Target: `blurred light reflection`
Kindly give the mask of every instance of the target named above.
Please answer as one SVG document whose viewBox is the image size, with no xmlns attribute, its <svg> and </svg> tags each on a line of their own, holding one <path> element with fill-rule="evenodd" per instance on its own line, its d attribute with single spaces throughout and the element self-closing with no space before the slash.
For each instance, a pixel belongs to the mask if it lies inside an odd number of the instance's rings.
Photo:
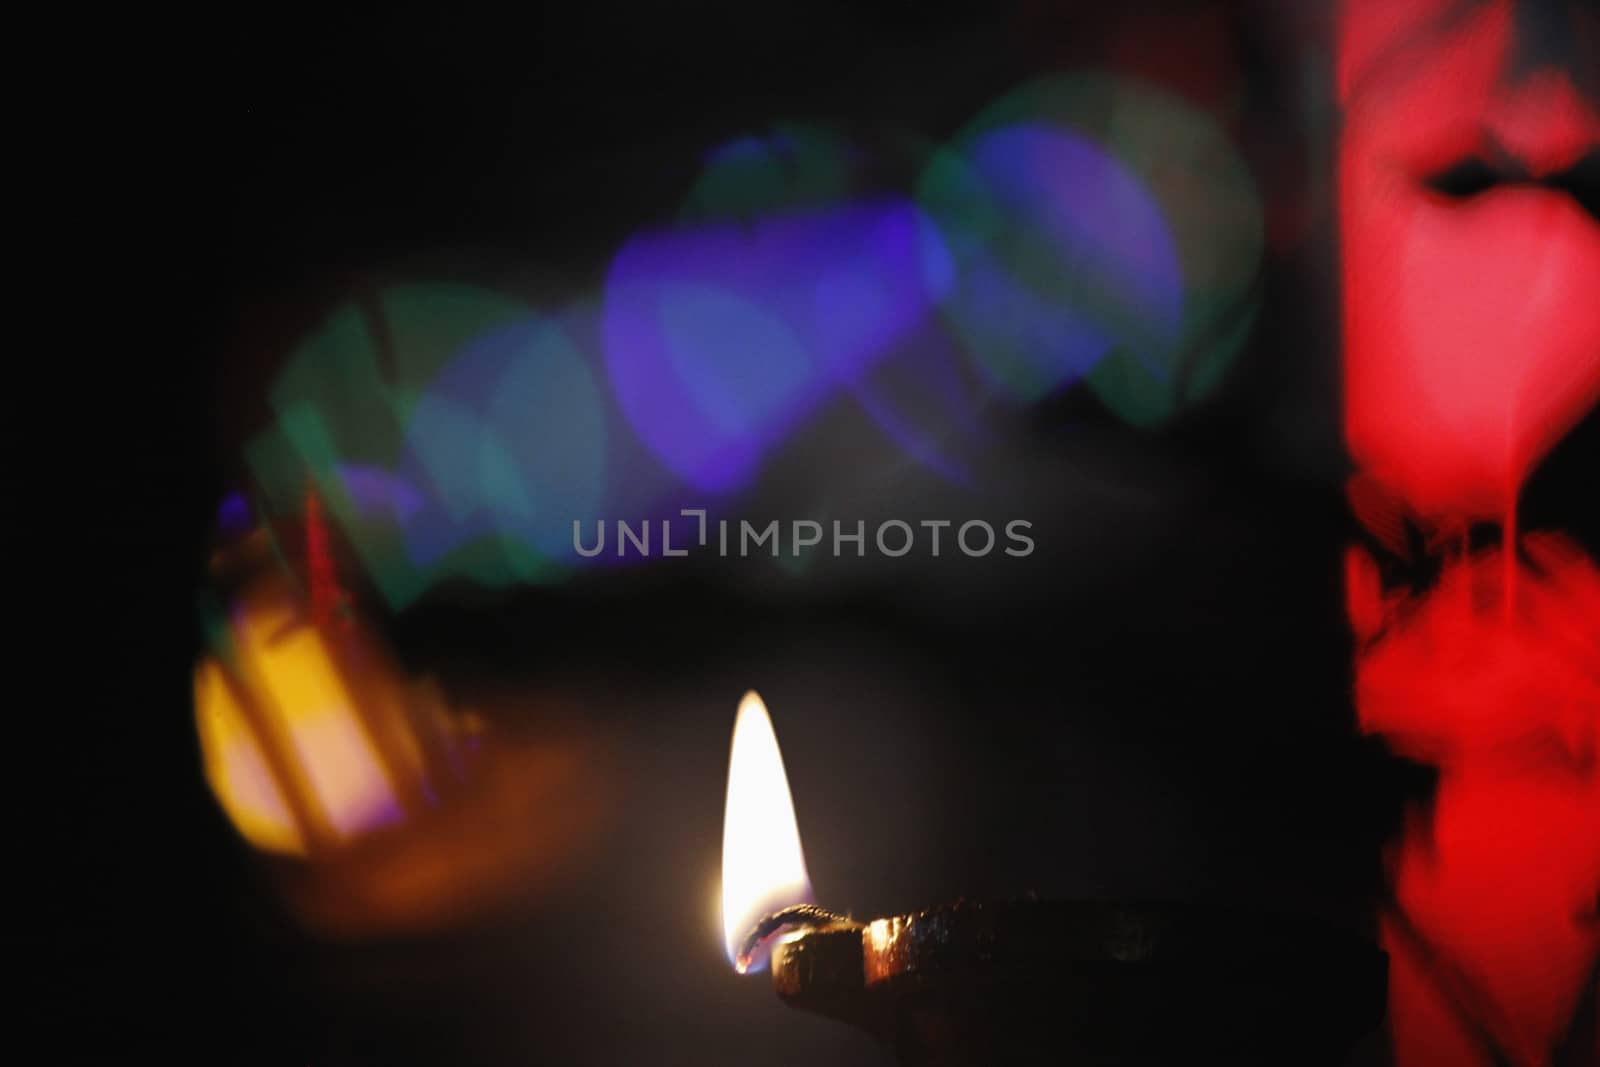
<svg viewBox="0 0 1600 1067">
<path fill-rule="evenodd" d="M 377 302 L 381 318 L 354 304 L 341 309 L 293 357 L 272 390 L 277 422 L 250 444 L 247 458 L 273 515 L 296 516 L 308 476 L 391 607 L 404 607 L 432 585 L 456 576 L 493 586 L 557 577 L 572 556 L 570 522 L 597 509 L 606 485 L 607 429 L 602 396 L 585 359 L 556 323 L 502 295 L 458 285 L 408 285 L 382 291 Z"/>
<path fill-rule="evenodd" d="M 1264 226 L 1261 205 L 1249 172 L 1209 114 L 1157 89 L 1103 72 L 1056 76 L 1025 86 L 992 105 L 931 161 L 919 182 L 918 197 L 947 238 L 961 275 L 945 308 L 992 389 L 1011 402 L 1033 402 L 1083 378 L 1112 412 L 1136 426 L 1156 425 L 1205 398 L 1218 386 L 1253 325 Z"/>
<path fill-rule="evenodd" d="M 946 277 L 924 266 L 943 257 L 941 240 L 912 203 L 891 199 L 764 219 L 749 226 L 726 223 L 677 228 L 635 236 L 614 257 L 606 281 L 604 341 L 606 364 L 613 390 L 632 427 L 668 468 L 689 484 L 706 492 L 728 492 L 752 481 L 763 456 L 831 396 L 861 376 L 933 308 Z"/>
<path fill-rule="evenodd" d="M 211 620 L 212 650 L 195 668 L 194 715 L 206 779 L 220 807 L 246 843 L 282 864 L 280 884 L 299 916 L 316 927 L 348 935 L 431 928 L 456 921 L 552 877 L 589 836 L 601 807 L 592 752 L 577 740 L 535 742 L 490 729 L 481 714 L 451 707 L 435 682 L 408 677 L 365 624 L 351 614 L 319 620 L 299 591 L 294 575 L 281 567 L 263 567 L 266 533 L 260 530 L 230 551 L 255 563 L 222 618 Z"/>
<path fill-rule="evenodd" d="M 489 587 L 561 581 L 581 567 L 623 564 L 580 558 L 572 542 L 573 522 L 663 518 L 755 486 L 767 461 L 840 403 L 868 417 L 892 457 L 901 456 L 969 489 L 991 429 L 1018 409 L 1081 383 L 1125 422 L 1151 427 L 1206 399 L 1220 384 L 1254 324 L 1262 233 L 1261 207 L 1249 174 L 1208 114 L 1163 92 L 1107 73 L 1081 73 L 1037 81 L 995 102 L 944 147 L 891 160 L 919 168 L 913 197 L 884 183 L 886 153 L 828 126 L 788 122 L 710 150 L 670 226 L 638 231 L 610 257 L 601 290 L 540 310 L 507 293 L 446 281 L 383 286 L 337 308 L 291 355 L 269 394 L 274 420 L 245 449 L 262 518 L 299 517 L 309 484 L 388 608 L 401 611 L 438 585 L 461 580 Z M 223 514 L 235 530 L 243 522 L 236 499 Z"/>
</svg>

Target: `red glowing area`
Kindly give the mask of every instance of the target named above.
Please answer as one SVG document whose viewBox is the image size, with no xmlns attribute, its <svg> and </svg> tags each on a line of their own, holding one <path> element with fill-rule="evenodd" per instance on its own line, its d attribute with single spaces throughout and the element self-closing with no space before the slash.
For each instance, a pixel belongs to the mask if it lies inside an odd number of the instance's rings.
<svg viewBox="0 0 1600 1067">
<path fill-rule="evenodd" d="M 1382 735 L 1397 751 L 1440 769 L 1440 782 L 1430 809 L 1413 811 L 1389 859 L 1395 904 L 1382 932 L 1393 959 L 1391 1015 L 1400 1064 L 1546 1064 L 1561 1045 L 1600 958 L 1600 792 L 1600 570 L 1568 543 L 1545 536 L 1528 538 L 1507 615 L 1506 568 L 1498 552 L 1449 560 L 1439 586 L 1422 596 L 1374 600 L 1370 568 L 1352 565 L 1352 618 L 1367 643 L 1357 661 L 1357 706 L 1363 729 Z"/>
<path fill-rule="evenodd" d="M 1600 114 L 1574 90 L 1570 78 L 1549 69 L 1510 79 L 1516 44 L 1513 7 L 1503 0 L 1466 7 L 1437 0 L 1352 0 L 1343 12 L 1339 77 L 1347 118 L 1338 161 L 1344 294 L 1346 437 L 1354 461 L 1424 518 L 1437 521 L 1502 517 L 1532 467 L 1600 398 L 1600 302 L 1592 298 L 1600 268 L 1600 225 L 1569 192 L 1538 182 L 1571 167 L 1600 141 Z M 1461 190 L 1439 181 L 1452 167 L 1484 163 L 1488 178 Z"/>
<path fill-rule="evenodd" d="M 1600 949 L 1600 786 L 1596 757 L 1600 702 L 1600 572 L 1576 545 L 1551 534 L 1518 534 L 1517 501 L 1530 471 L 1600 400 L 1600 223 L 1578 197 L 1574 169 L 1600 145 L 1600 112 L 1576 90 L 1574 72 L 1552 65 L 1539 49 L 1595 23 L 1575 5 L 1439 0 L 1344 0 L 1336 72 L 1346 120 L 1338 160 L 1345 342 L 1345 436 L 1358 473 L 1350 503 L 1370 534 L 1390 552 L 1409 556 L 1408 519 L 1436 546 L 1454 541 L 1435 585 L 1420 592 L 1384 590 L 1377 563 L 1359 549 L 1347 557 L 1348 614 L 1358 640 L 1355 699 L 1361 728 L 1439 775 L 1431 800 L 1414 808 L 1387 856 L 1391 892 L 1380 931 L 1391 957 L 1390 1032 L 1399 1067 L 1536 1067 L 1600 1060 L 1579 1020 L 1594 996 Z M 1483 519 L 1502 523 L 1502 548 L 1473 555 L 1448 535 Z"/>
<path fill-rule="evenodd" d="M 344 601 L 344 592 L 340 586 L 320 499 L 315 491 L 308 487 L 305 497 L 305 537 L 307 580 L 312 617 L 320 627 L 329 625 Z"/>
</svg>

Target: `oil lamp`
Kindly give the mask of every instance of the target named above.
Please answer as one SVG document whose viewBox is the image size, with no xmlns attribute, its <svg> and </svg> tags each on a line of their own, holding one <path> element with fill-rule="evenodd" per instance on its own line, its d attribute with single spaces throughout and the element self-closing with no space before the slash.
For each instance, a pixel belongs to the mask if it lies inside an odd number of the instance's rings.
<svg viewBox="0 0 1600 1067">
<path fill-rule="evenodd" d="M 1242 903 L 1075 900 L 965 901 L 862 923 L 814 904 L 774 727 L 760 698 L 752 691 L 740 704 L 732 745 L 723 848 L 723 922 L 729 958 L 740 974 L 770 965 L 775 992 L 787 1005 L 867 1030 L 886 1044 L 906 1067 L 1041 1063 L 1139 1066 L 1194 1063 L 1336 1065 L 1383 1018 L 1388 958 L 1365 939 L 1310 919 Z"/>
</svg>

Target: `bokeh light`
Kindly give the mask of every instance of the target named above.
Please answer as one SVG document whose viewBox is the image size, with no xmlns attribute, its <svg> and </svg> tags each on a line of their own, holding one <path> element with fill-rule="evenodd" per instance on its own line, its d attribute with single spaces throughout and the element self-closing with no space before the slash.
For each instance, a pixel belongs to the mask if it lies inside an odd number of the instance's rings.
<svg viewBox="0 0 1600 1067">
<path fill-rule="evenodd" d="M 617 552 L 583 558 L 573 541 L 573 523 L 666 519 L 684 507 L 709 507 L 755 484 L 766 462 L 823 414 L 846 403 L 881 432 L 889 453 L 971 487 L 975 457 L 995 419 L 1084 381 L 1124 421 L 1154 427 L 1216 388 L 1253 325 L 1263 220 L 1250 176 L 1208 115 L 1154 88 L 1098 72 L 1053 78 L 1026 86 L 989 107 L 944 147 L 880 150 L 825 124 L 789 122 L 711 149 L 670 225 L 636 231 L 610 258 L 599 290 L 546 309 L 480 286 L 438 281 L 382 286 L 333 310 L 287 359 L 268 396 L 273 422 L 247 445 L 251 497 L 266 517 L 297 517 L 312 492 L 387 605 L 397 611 L 452 580 L 494 587 L 562 580 L 580 567 L 625 564 Z M 914 199 L 885 180 L 898 170 L 917 174 Z"/>
<path fill-rule="evenodd" d="M 1084 73 L 1050 78 L 1019 89 L 991 106 L 931 160 L 919 183 L 918 196 L 947 239 L 960 276 L 945 309 L 992 391 L 1012 402 L 1031 403 L 1085 378 L 1103 402 L 1129 423 L 1151 427 L 1206 397 L 1218 384 L 1253 324 L 1263 233 L 1262 209 L 1250 173 L 1208 114 L 1157 89 L 1107 73 Z"/>
<path fill-rule="evenodd" d="M 559 577 L 571 556 L 571 522 L 596 511 L 606 487 L 607 427 L 602 395 L 586 360 L 555 321 L 502 294 L 456 284 L 421 284 L 391 287 L 378 294 L 375 311 L 354 303 L 341 308 L 291 356 L 270 394 L 276 421 L 250 444 L 247 455 L 258 487 L 273 515 L 297 515 L 309 481 L 391 607 L 402 608 L 439 581 L 463 577 L 489 586 Z"/>
<path fill-rule="evenodd" d="M 854 383 L 927 315 L 939 297 L 939 278 L 921 267 L 938 254 L 939 239 L 916 206 L 899 198 L 776 216 L 745 225 L 729 222 L 676 227 L 635 236 L 614 257 L 606 282 L 604 338 L 606 364 L 615 398 L 638 435 L 674 474 L 701 491 L 722 494 L 750 484 L 764 455 L 831 396 Z"/>
<path fill-rule="evenodd" d="M 705 155 L 704 167 L 682 199 L 679 216 L 685 222 L 756 218 L 789 211 L 827 207 L 844 202 L 859 194 L 856 167 L 859 155 L 844 135 L 821 124 L 792 122 L 775 124 L 767 134 L 741 136 L 719 145 Z"/>
</svg>

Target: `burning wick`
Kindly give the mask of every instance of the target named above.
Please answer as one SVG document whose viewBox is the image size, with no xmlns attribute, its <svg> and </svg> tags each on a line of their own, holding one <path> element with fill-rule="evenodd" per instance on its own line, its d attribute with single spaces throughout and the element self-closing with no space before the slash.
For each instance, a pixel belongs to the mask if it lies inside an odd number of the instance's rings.
<svg viewBox="0 0 1600 1067">
<path fill-rule="evenodd" d="M 723 845 L 722 920 L 728 960 L 741 975 L 771 966 L 773 991 L 784 1004 L 856 1027 L 890 1045 L 902 1067 L 952 1067 L 1050 1062 L 1174 1063 L 1216 1060 L 1251 1067 L 1294 1062 L 1310 1067 L 1334 1067 L 1382 1016 L 1386 957 L 1361 939 L 1258 908 L 1103 901 L 968 902 L 860 922 L 813 904 L 793 803 L 771 719 L 759 695 L 749 691 L 739 705 L 731 747 Z M 1320 1055 L 1304 1058 L 1307 1034 Z"/>
<path fill-rule="evenodd" d="M 813 913 L 803 910 L 813 899 L 789 788 L 771 719 L 761 698 L 752 690 L 741 699 L 732 738 L 724 826 L 721 900 L 724 943 L 729 961 L 741 975 L 765 967 L 769 938 L 787 923 L 809 921 Z M 759 932 L 752 938 L 745 936 L 754 926 Z M 769 927 L 773 916 L 785 916 Z"/>
<path fill-rule="evenodd" d="M 798 937 L 802 931 L 844 928 L 860 928 L 861 924 L 856 923 L 848 917 L 811 904 L 797 904 L 765 916 L 751 928 L 739 944 L 734 961 L 735 969 L 742 974 L 747 972 L 757 953 L 773 935 L 785 934 Z"/>
</svg>

